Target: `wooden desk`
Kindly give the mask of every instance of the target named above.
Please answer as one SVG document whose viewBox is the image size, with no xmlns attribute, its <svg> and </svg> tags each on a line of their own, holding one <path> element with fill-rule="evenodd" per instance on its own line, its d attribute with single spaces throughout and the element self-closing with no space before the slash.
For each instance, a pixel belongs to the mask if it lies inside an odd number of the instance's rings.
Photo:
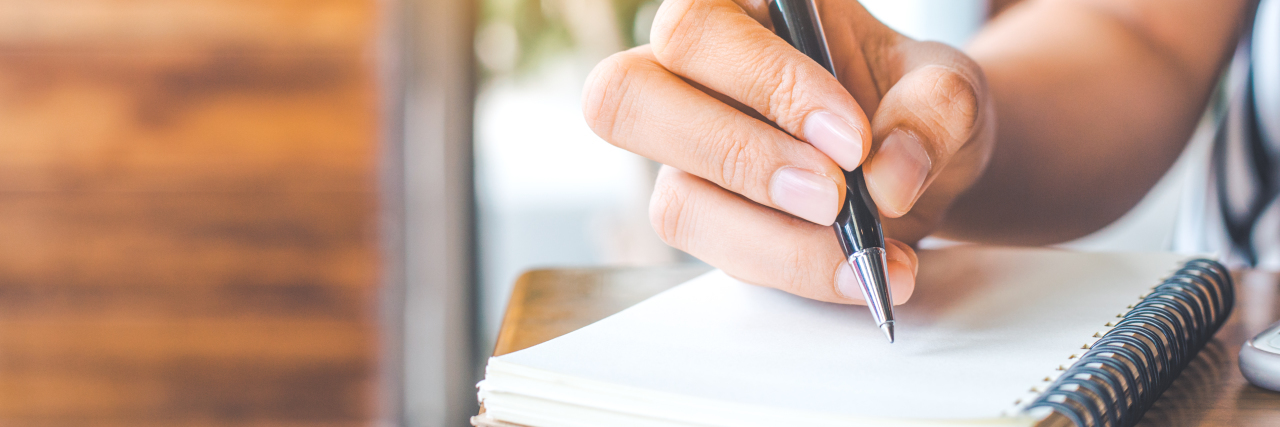
<svg viewBox="0 0 1280 427">
<path fill-rule="evenodd" d="M 1280 395 L 1249 385 L 1237 370 L 1237 355 L 1242 343 L 1280 317 L 1280 275 L 1256 272 L 1237 274 L 1238 303 L 1230 320 L 1140 422 L 1141 427 L 1240 426 L 1280 426 Z M 594 322 L 706 271 L 706 267 L 675 267 L 536 270 L 526 273 L 517 280 L 495 349 L 495 355 L 506 354 L 538 344 Z"/>
</svg>

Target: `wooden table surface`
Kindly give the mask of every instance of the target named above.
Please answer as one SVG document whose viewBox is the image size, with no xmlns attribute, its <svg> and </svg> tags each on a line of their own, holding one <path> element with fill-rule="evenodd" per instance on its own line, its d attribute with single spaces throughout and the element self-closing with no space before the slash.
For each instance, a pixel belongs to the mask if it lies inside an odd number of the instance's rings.
<svg viewBox="0 0 1280 427">
<path fill-rule="evenodd" d="M 385 131 L 378 62 L 380 1 L 367 0 L 0 0 L 0 426 L 350 426 L 375 424 L 387 415 L 379 305 L 384 246 L 379 235 L 381 194 L 379 165 Z"/>
<path fill-rule="evenodd" d="M 1249 385 L 1237 369 L 1237 355 L 1242 343 L 1280 317 L 1280 275 L 1260 272 L 1237 273 L 1238 302 L 1231 318 L 1194 362 L 1186 369 L 1138 425 L 1144 427 L 1165 427 L 1220 426 L 1225 427 L 1280 426 L 1280 394 Z M 592 323 L 706 271 L 707 267 L 687 266 L 640 268 L 550 269 L 527 272 L 517 280 L 495 347 L 495 355 L 506 354 L 541 343 Z"/>
</svg>

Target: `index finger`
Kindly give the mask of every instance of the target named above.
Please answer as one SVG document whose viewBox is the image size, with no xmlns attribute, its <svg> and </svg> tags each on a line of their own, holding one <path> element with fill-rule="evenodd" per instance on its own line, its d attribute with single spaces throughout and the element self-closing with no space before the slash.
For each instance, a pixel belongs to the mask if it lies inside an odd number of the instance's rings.
<svg viewBox="0 0 1280 427">
<path fill-rule="evenodd" d="M 672 72 L 734 99 L 753 109 L 788 133 L 815 146 L 847 171 L 856 168 L 868 154 L 871 141 L 868 119 L 855 100 L 832 74 L 766 28 L 733 0 L 668 0 L 662 4 L 655 19 L 651 38 L 655 56 L 662 65 Z"/>
</svg>

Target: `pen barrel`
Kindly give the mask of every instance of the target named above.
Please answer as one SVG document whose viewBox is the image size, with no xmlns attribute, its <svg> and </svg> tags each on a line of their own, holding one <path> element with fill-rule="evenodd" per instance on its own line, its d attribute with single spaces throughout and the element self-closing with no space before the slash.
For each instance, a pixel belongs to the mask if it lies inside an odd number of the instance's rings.
<svg viewBox="0 0 1280 427">
<path fill-rule="evenodd" d="M 853 254 L 865 248 L 884 247 L 884 241 L 879 223 L 878 210 L 868 192 L 861 166 L 844 174 L 848 191 L 833 227 L 846 254 Z M 769 5 L 770 16 L 776 33 L 791 45 L 822 66 L 832 75 L 836 75 L 815 4 L 810 0 L 770 0 Z"/>
<path fill-rule="evenodd" d="M 794 47 L 821 65 L 832 74 L 836 74 L 815 4 L 810 0 L 770 0 L 769 5 L 770 17 L 773 24 L 775 33 Z"/>
<path fill-rule="evenodd" d="M 876 284 L 881 282 L 887 273 L 887 255 L 885 249 L 880 247 L 872 247 L 853 253 L 847 260 L 859 282 L 861 291 L 874 320 L 878 326 L 894 322 L 893 311 L 887 308 L 892 306 L 891 289 L 887 286 L 877 286 Z"/>
<path fill-rule="evenodd" d="M 869 194 L 861 167 L 844 173 L 847 187 L 847 194 L 838 214 L 832 225 L 845 254 L 853 254 L 867 248 L 884 248 L 885 244 L 879 218 L 877 207 Z"/>
<path fill-rule="evenodd" d="M 877 207 L 869 194 L 862 169 L 859 167 L 844 173 L 847 191 L 844 202 L 832 226 L 849 264 L 853 268 L 866 302 L 877 324 L 885 333 L 891 344 L 894 340 L 892 300 L 887 280 L 887 255 Z M 812 0 L 770 0 L 769 9 L 775 33 L 795 48 L 819 64 L 830 73 L 838 78 L 826 41 L 819 14 Z"/>
</svg>

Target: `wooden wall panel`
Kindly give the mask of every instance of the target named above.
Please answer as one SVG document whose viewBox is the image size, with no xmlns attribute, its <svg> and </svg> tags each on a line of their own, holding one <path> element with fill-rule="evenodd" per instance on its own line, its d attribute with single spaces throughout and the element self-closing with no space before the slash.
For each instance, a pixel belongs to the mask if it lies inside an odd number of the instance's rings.
<svg viewBox="0 0 1280 427">
<path fill-rule="evenodd" d="M 315 49 L 361 51 L 367 48 L 377 27 L 377 2 L 369 0 L 5 0 L 0 2 L 0 45 L 7 49 L 48 51 L 52 49 L 103 50 L 167 49 L 181 51 L 213 46 L 255 50 L 282 50 Z"/>
<path fill-rule="evenodd" d="M 360 56 L 223 52 L 109 54 L 96 52 L 79 54 L 0 53 L 0 179 L 0 191 L 120 190 L 141 191 L 366 191 L 375 186 L 376 145 L 366 143 L 378 133 L 377 101 L 370 61 Z"/>
<path fill-rule="evenodd" d="M 384 122 L 377 67 L 379 3 L 371 0 L 0 0 L 0 425 L 364 426 L 386 419 L 379 317 L 381 255 L 378 168 Z"/>
</svg>

